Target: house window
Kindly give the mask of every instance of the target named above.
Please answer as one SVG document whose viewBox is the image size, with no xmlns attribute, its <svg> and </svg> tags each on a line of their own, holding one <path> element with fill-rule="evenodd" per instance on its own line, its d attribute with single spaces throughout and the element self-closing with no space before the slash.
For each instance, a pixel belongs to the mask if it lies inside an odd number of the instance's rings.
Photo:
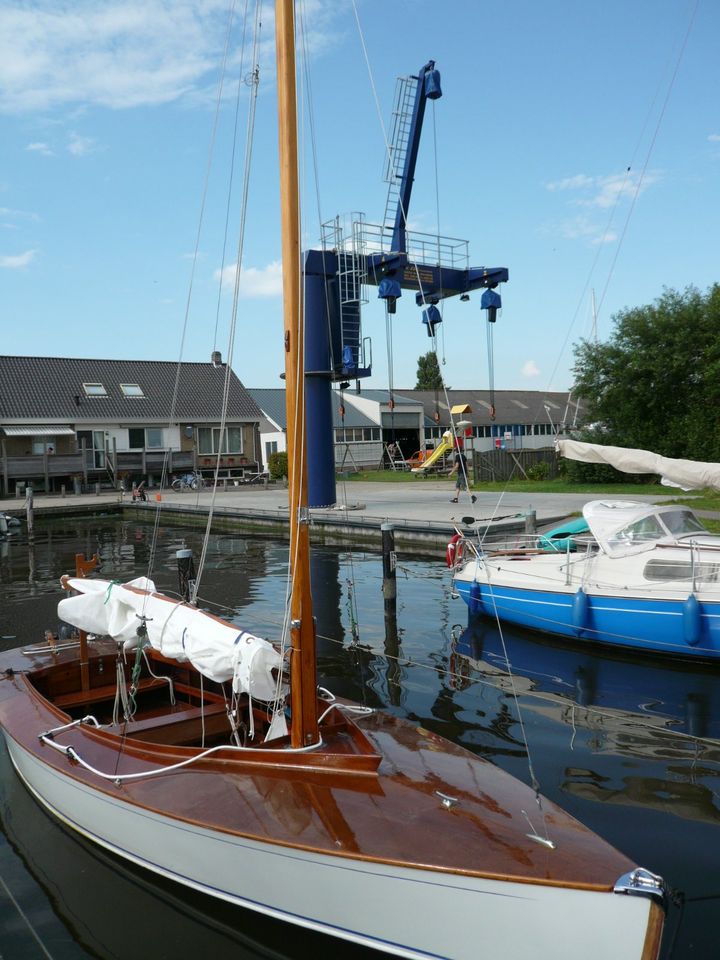
<svg viewBox="0 0 720 960">
<path fill-rule="evenodd" d="M 142 387 L 139 384 L 127 383 L 121 383 L 120 386 L 123 395 L 127 397 L 145 397 Z"/>
<path fill-rule="evenodd" d="M 83 388 L 87 397 L 103 396 L 107 396 L 107 392 L 103 384 L 98 382 L 93 383 L 83 383 Z"/>
<path fill-rule="evenodd" d="M 32 442 L 32 455 L 38 455 L 54 452 L 54 443 L 50 437 L 33 437 Z"/>
<path fill-rule="evenodd" d="M 265 441 L 265 458 L 266 462 L 268 461 L 270 456 L 274 453 L 278 452 L 278 441 Z"/>
<path fill-rule="evenodd" d="M 201 455 L 222 454 L 243 454 L 243 431 L 241 426 L 226 427 L 222 432 L 219 427 L 208 428 L 198 427 L 198 451 Z"/>
<path fill-rule="evenodd" d="M 160 428 L 129 428 L 128 433 L 128 443 L 129 449 L 160 448 L 163 446 L 163 430 Z"/>
</svg>

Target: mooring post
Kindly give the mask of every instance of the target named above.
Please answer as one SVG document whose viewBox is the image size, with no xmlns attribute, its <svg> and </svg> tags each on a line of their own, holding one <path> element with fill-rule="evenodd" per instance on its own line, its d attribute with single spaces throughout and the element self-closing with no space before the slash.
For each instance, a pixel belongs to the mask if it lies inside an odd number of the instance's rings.
<svg viewBox="0 0 720 960">
<path fill-rule="evenodd" d="M 34 515 L 33 492 L 32 484 L 27 484 L 26 489 L 26 514 L 28 538 L 31 542 L 34 538 Z"/>
<path fill-rule="evenodd" d="M 390 700 L 393 705 L 399 705 L 401 693 L 399 659 L 399 642 L 397 624 L 396 602 L 397 598 L 396 569 L 397 556 L 395 551 L 394 528 L 391 523 L 383 523 L 381 527 L 383 563 L 383 583 L 385 634 L 385 652 L 387 660 L 387 688 Z"/>
<path fill-rule="evenodd" d="M 395 616 L 397 592 L 396 581 L 396 557 L 394 537 L 394 526 L 390 523 L 383 523 L 381 527 L 383 564 L 383 591 L 385 610 L 385 616 Z"/>
<path fill-rule="evenodd" d="M 535 510 L 530 510 L 525 515 L 525 534 L 528 536 L 534 536 L 537 532 L 537 519 Z"/>
<path fill-rule="evenodd" d="M 176 558 L 178 571 L 179 585 L 179 591 L 182 597 L 185 602 L 191 602 L 193 598 L 196 574 L 194 566 L 192 549 L 185 548 L 176 551 Z"/>
</svg>

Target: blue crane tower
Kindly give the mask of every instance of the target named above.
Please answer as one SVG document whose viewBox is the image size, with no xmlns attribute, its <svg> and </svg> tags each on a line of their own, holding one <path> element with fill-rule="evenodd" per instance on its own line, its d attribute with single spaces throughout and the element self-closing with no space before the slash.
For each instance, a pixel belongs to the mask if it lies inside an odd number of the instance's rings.
<svg viewBox="0 0 720 960">
<path fill-rule="evenodd" d="M 304 252 L 306 337 L 305 360 L 309 503 L 311 507 L 329 506 L 336 503 L 332 383 L 363 379 L 371 375 L 372 358 L 370 340 L 362 335 L 361 310 L 368 286 L 378 287 L 378 297 L 385 300 L 389 312 L 393 314 L 403 290 L 413 290 L 430 335 L 441 318 L 436 305 L 446 298 L 465 295 L 485 287 L 481 303 L 493 323 L 501 300 L 495 288 L 509 277 L 507 268 L 469 267 L 468 242 L 407 231 L 407 221 L 426 103 L 441 97 L 440 74 L 431 60 L 414 76 L 399 79 L 386 175 L 389 185 L 383 225 L 368 225 L 359 214 L 348 226 L 338 218 L 323 225 L 321 248 Z"/>
</svg>

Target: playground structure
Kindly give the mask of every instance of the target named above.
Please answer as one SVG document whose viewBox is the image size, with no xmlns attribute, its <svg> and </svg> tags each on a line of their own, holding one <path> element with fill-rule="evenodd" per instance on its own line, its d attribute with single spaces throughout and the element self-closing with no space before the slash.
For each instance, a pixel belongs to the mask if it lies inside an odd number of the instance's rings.
<svg viewBox="0 0 720 960">
<path fill-rule="evenodd" d="M 399 79 L 387 159 L 386 179 L 389 184 L 383 225 L 368 225 L 360 214 L 344 224 L 339 216 L 322 226 L 321 248 L 304 253 L 306 418 L 308 435 L 309 507 L 327 506 L 336 503 L 332 383 L 340 383 L 342 389 L 372 374 L 371 340 L 362 334 L 362 305 L 368 302 L 367 287 L 375 286 L 388 314 L 394 314 L 403 290 L 412 290 L 429 338 L 443 319 L 436 304 L 455 295 L 465 302 L 473 290 L 484 289 L 479 308 L 487 311 L 487 321 L 494 324 L 501 299 L 495 288 L 509 278 L 508 268 L 470 267 L 467 241 L 408 231 L 407 221 L 426 103 L 441 98 L 440 75 L 432 59 L 414 76 Z M 443 456 L 436 450 L 418 464 L 418 472 L 424 473 Z"/>
<path fill-rule="evenodd" d="M 439 466 L 439 462 L 443 456 L 453 451 L 455 444 L 453 434 L 451 430 L 447 430 L 442 436 L 441 441 L 437 447 L 431 452 L 418 451 L 422 458 L 418 464 L 411 467 L 411 472 L 418 474 L 423 474 L 435 469 Z"/>
</svg>

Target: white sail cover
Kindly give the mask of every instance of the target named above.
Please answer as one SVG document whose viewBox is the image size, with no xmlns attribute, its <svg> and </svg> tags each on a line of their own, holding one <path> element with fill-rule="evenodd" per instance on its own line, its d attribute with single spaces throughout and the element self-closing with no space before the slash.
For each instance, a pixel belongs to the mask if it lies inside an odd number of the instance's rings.
<svg viewBox="0 0 720 960">
<path fill-rule="evenodd" d="M 556 440 L 556 446 L 559 453 L 566 458 L 584 462 L 608 464 L 621 472 L 641 474 L 645 473 L 659 475 L 664 484 L 687 490 L 707 488 L 720 489 L 720 464 L 668 458 L 643 450 L 588 443 L 572 440 Z"/>
<path fill-rule="evenodd" d="M 139 578 L 126 584 L 83 578 L 68 578 L 68 587 L 79 592 L 60 601 L 58 605 L 58 615 L 61 620 L 89 633 L 111 637 L 128 649 L 136 648 L 139 640 L 138 629 L 144 617 L 149 644 L 162 654 L 179 661 L 189 661 L 205 676 L 218 682 L 232 680 L 234 690 L 267 701 L 275 699 L 277 684 L 271 670 L 281 670 L 282 658 L 270 643 L 193 607 L 156 593 L 154 582 L 145 578 Z"/>
</svg>

